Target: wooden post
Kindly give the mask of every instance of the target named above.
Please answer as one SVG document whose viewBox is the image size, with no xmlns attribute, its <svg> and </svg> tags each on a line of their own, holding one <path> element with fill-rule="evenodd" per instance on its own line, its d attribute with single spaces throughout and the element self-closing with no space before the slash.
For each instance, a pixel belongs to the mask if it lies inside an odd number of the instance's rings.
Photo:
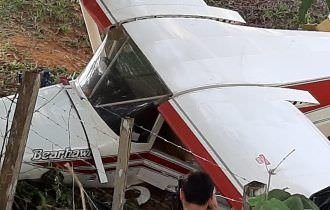
<svg viewBox="0 0 330 210">
<path fill-rule="evenodd" d="M 130 155 L 131 141 L 132 131 L 134 124 L 134 119 L 132 118 L 128 118 L 126 119 L 122 119 L 120 134 L 119 146 L 118 151 L 118 157 L 116 171 L 115 175 L 114 192 L 113 197 L 112 210 L 123 210 L 124 205 L 125 201 L 125 192 L 126 188 L 127 176 L 128 164 Z"/>
<path fill-rule="evenodd" d="M 3 163 L 0 175 L 0 210 L 11 210 L 14 198 L 18 176 L 20 171 L 29 131 L 33 114 L 40 85 L 40 76 L 38 73 L 26 72 L 22 83 L 19 89 L 19 94 L 13 119 L 8 142 L 5 153 L 5 157 Z"/>
</svg>

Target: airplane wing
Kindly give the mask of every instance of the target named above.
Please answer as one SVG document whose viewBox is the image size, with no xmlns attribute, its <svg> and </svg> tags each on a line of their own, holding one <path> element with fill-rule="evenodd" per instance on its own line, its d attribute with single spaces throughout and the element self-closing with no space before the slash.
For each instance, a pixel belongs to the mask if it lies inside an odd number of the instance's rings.
<svg viewBox="0 0 330 210">
<path fill-rule="evenodd" d="M 266 29 L 250 27 L 224 23 L 218 20 L 225 20 L 229 22 L 244 23 L 243 18 L 235 11 L 207 6 L 203 0 L 196 0 L 192 1 L 184 0 L 177 1 L 149 0 L 138 1 L 134 0 L 85 0 L 83 3 L 100 27 L 106 28 L 112 24 L 123 23 L 125 30 L 147 57 L 168 85 L 176 93 L 194 88 L 212 85 L 233 85 L 250 84 L 279 86 L 300 83 L 307 81 L 324 79 L 328 80 L 330 74 L 328 70 L 330 65 L 326 60 L 330 50 L 330 38 L 329 33 Z M 184 78 L 190 82 L 179 82 Z M 180 76 L 176 76 L 180 71 Z"/>
<path fill-rule="evenodd" d="M 214 86 L 258 85 L 273 86 L 280 86 L 314 80 L 329 79 L 330 75 L 330 64 L 327 58 L 330 52 L 330 33 L 265 29 L 228 24 L 207 19 L 165 18 L 163 19 L 150 19 L 137 21 L 124 24 L 124 28 L 146 56 L 174 94 L 193 89 Z"/>
<path fill-rule="evenodd" d="M 178 96 L 160 106 L 160 112 L 185 145 L 195 154 L 195 160 L 214 178 L 217 188 L 226 196 L 239 200 L 243 192 L 243 187 L 251 181 L 268 182 L 268 173 L 263 162 L 259 163 L 258 158 L 262 155 L 270 164 L 268 169 L 274 169 L 290 152 L 294 151 L 277 169 L 271 179 L 271 189 L 282 189 L 287 188 L 292 193 L 298 193 L 309 196 L 329 185 L 328 178 L 330 167 L 326 167 L 327 161 L 330 157 L 330 143 L 325 137 L 290 101 L 294 100 L 305 101 L 305 96 L 298 99 L 299 93 L 295 95 L 295 100 L 286 94 L 292 90 L 286 89 L 263 87 L 243 87 L 214 88 L 196 91 Z M 240 207 L 238 203 L 232 202 L 236 210 Z"/>
<path fill-rule="evenodd" d="M 207 6 L 203 0 L 182 0 L 178 1 L 170 0 L 166 1 L 162 0 L 141 0 L 143 1 L 129 0 L 82 0 L 82 2 L 100 28 L 104 30 L 111 25 L 131 21 L 135 19 L 144 19 L 149 17 L 184 16 L 197 16 L 204 17 L 231 22 L 245 23 L 244 19 L 235 11 L 215 7 Z"/>
</svg>

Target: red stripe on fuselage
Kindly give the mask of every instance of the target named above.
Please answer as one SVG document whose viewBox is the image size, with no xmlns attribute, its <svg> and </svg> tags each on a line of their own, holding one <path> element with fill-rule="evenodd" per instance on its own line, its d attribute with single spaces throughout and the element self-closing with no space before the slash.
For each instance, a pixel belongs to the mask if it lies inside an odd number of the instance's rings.
<svg viewBox="0 0 330 210">
<path fill-rule="evenodd" d="M 190 170 L 179 165 L 173 162 L 171 162 L 165 159 L 155 155 L 151 153 L 143 153 L 142 156 L 145 159 L 153 162 L 171 169 L 176 171 L 182 174 L 186 174 L 190 173 Z"/>
<path fill-rule="evenodd" d="M 180 165 L 170 161 L 165 158 L 163 158 L 152 153 L 146 152 L 145 153 L 133 154 L 130 155 L 130 161 L 147 160 L 154 163 L 172 170 L 182 174 L 187 174 L 191 171 L 190 170 Z M 65 169 L 65 164 L 69 163 L 69 164 L 74 166 L 75 170 L 75 171 L 83 173 L 89 171 L 89 173 L 94 173 L 94 172 L 88 169 L 84 170 L 75 169 L 78 167 L 90 167 L 94 165 L 94 163 L 93 159 L 87 159 L 85 160 L 70 160 L 58 161 L 48 162 L 50 161 L 44 162 L 33 162 L 33 164 L 45 167 L 49 166 L 50 164 L 55 167 L 61 168 Z M 110 156 L 106 157 L 103 157 L 102 160 L 103 164 L 109 164 L 116 163 L 117 161 L 117 156 Z M 144 163 L 145 167 L 148 167 L 147 164 Z"/>
<path fill-rule="evenodd" d="M 130 170 L 132 168 L 144 168 L 155 172 L 160 174 L 164 174 L 164 171 L 154 168 L 142 163 L 137 163 L 139 164 L 130 164 L 129 166 Z M 90 175 L 95 174 L 97 173 L 96 169 L 75 169 L 74 171 L 75 173 L 84 174 L 88 174 Z M 113 167 L 109 167 L 105 169 L 106 172 L 110 172 L 111 173 L 116 170 L 116 167 L 114 165 Z M 168 173 L 166 175 L 175 179 L 179 178 Z"/>
<path fill-rule="evenodd" d="M 158 108 L 163 117 L 179 138 L 187 148 L 196 154 L 210 161 L 203 160 L 199 158 L 195 158 L 196 160 L 203 169 L 210 174 L 218 190 L 225 196 L 238 200 L 242 199 L 242 195 L 238 191 L 225 174 L 217 165 L 214 160 L 191 130 L 184 121 L 175 110 L 169 102 L 165 102 Z M 233 207 L 237 210 L 241 209 L 242 205 L 238 202 L 228 201 L 232 207 Z"/>
<path fill-rule="evenodd" d="M 109 27 L 110 25 L 111 27 L 111 23 L 108 18 L 99 5 L 96 1 L 97 0 L 82 0 L 84 6 L 90 15 L 96 23 L 101 31 L 103 31 Z"/>
<path fill-rule="evenodd" d="M 284 87 L 295 89 L 308 91 L 308 92 L 321 104 L 317 106 L 305 107 L 300 109 L 301 111 L 305 113 L 308 112 L 330 105 L 330 80 L 325 80 L 321 81 L 318 81 L 301 84 L 291 85 L 286 86 Z"/>
</svg>

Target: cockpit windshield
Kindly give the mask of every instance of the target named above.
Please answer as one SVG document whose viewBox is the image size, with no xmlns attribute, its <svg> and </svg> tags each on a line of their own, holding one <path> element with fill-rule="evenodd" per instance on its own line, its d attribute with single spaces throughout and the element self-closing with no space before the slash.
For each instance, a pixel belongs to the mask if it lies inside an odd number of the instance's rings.
<svg viewBox="0 0 330 210">
<path fill-rule="evenodd" d="M 84 93 L 89 99 L 93 106 L 98 107 L 104 107 L 111 104 L 120 102 L 131 101 L 142 99 L 152 98 L 169 94 L 169 90 L 148 61 L 142 53 L 133 42 L 127 37 L 123 35 L 116 39 L 116 37 L 112 38 L 111 34 L 110 32 L 106 39 L 95 55 L 94 57 L 80 77 L 78 81 Z"/>
<path fill-rule="evenodd" d="M 84 71 L 79 77 L 77 81 L 83 92 L 100 116 L 109 126 L 112 130 L 119 134 L 120 122 L 122 117 L 131 116 L 136 117 L 137 122 L 141 117 L 144 126 L 151 128 L 157 116 L 156 106 L 158 101 L 168 97 L 171 93 L 147 59 L 130 38 L 126 36 L 122 28 L 111 29 L 104 41 Z"/>
</svg>

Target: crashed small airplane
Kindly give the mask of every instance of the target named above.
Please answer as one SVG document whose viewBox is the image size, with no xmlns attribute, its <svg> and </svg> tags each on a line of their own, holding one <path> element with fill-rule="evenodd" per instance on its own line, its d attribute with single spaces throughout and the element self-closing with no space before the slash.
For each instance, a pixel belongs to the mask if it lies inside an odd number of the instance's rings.
<svg viewBox="0 0 330 210">
<path fill-rule="evenodd" d="M 102 187 L 112 187 L 116 165 L 121 117 L 133 116 L 135 121 L 128 175 L 128 186 L 145 182 L 164 190 L 174 191 L 180 178 L 192 171 L 200 169 L 207 171 L 213 179 L 219 192 L 230 199 L 227 204 L 236 209 L 240 209 L 242 204 L 234 201 L 242 199 L 244 186 L 252 181 L 268 183 L 269 174 L 264 165 L 276 170 L 271 179 L 270 188 L 286 189 L 290 192 L 316 198 L 330 186 L 330 143 L 327 138 L 330 134 L 330 63 L 328 59 L 330 52 L 330 33 L 266 29 L 244 26 L 245 21 L 236 11 L 207 6 L 203 0 L 86 0 L 81 2 L 90 17 L 89 25 L 98 24 L 94 28 L 106 31 L 106 36 L 91 60 L 79 77 L 68 85 L 60 84 L 40 89 L 19 179 L 36 179 L 53 167 L 60 168 L 69 162 L 85 186 Z M 2 136 L 6 131 L 7 113 L 13 97 L 1 98 L 0 119 Z M 89 30 L 91 41 L 98 32 Z M 70 175 L 65 173 L 67 183 L 71 181 Z"/>
</svg>

